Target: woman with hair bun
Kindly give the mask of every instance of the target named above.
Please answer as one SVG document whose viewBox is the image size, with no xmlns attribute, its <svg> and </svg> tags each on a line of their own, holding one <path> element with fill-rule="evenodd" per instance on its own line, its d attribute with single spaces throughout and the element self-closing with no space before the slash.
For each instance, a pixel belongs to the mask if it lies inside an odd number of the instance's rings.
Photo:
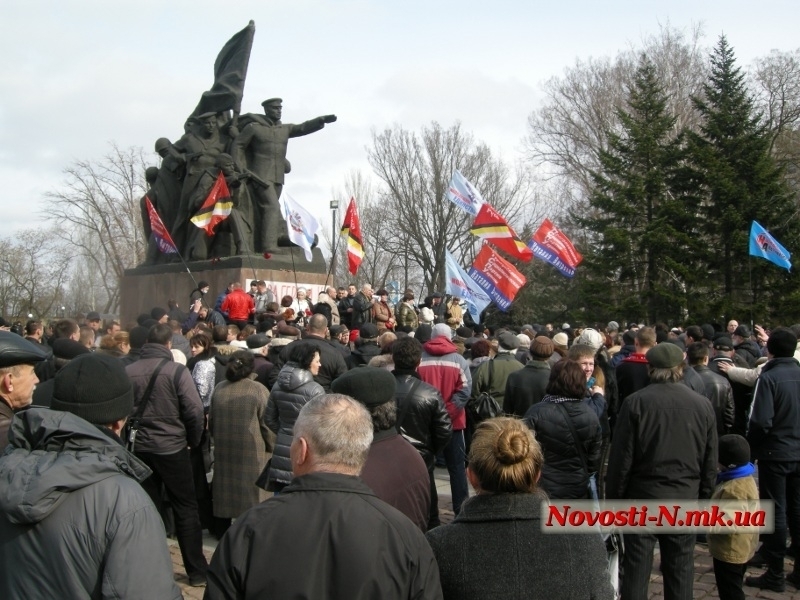
<svg viewBox="0 0 800 600">
<path fill-rule="evenodd" d="M 505 417 L 484 421 L 476 428 L 468 458 L 467 477 L 478 494 L 465 502 L 452 523 L 433 529 L 426 534 L 438 562 L 444 600 L 581 598 L 602 600 L 615 598 L 607 567 L 606 548 L 599 534 L 570 534 L 542 531 L 542 504 L 548 500 L 537 486 L 545 456 L 531 431 L 519 420 Z"/>
<path fill-rule="evenodd" d="M 212 483 L 214 517 L 217 521 L 215 533 L 221 536 L 230 525 L 231 519 L 236 518 L 249 508 L 267 499 L 268 494 L 255 485 L 255 481 L 271 457 L 274 445 L 274 436 L 266 425 L 265 416 L 269 393 L 265 386 L 255 381 L 253 353 L 241 350 L 231 354 L 227 364 L 226 380 L 215 387 L 209 415 L 209 428 L 214 440 L 214 473 Z"/>
</svg>

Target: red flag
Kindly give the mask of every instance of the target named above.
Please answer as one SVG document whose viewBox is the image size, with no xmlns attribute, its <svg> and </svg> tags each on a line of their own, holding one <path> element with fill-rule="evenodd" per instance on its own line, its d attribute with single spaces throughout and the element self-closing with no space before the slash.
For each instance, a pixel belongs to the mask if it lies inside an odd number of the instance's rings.
<svg viewBox="0 0 800 600">
<path fill-rule="evenodd" d="M 563 232 L 556 227 L 549 219 L 545 219 L 540 227 L 533 236 L 534 240 L 539 243 L 554 251 L 564 263 L 573 268 L 577 267 L 581 263 L 583 257 L 577 251 L 572 243 Z"/>
<path fill-rule="evenodd" d="M 514 266 L 491 248 L 488 244 L 484 244 L 476 256 L 470 269 L 469 274 L 489 295 L 498 307 L 505 311 L 507 311 L 519 290 L 527 281 L 524 275 L 517 270 Z"/>
<path fill-rule="evenodd" d="M 152 234 L 155 238 L 158 247 L 161 252 L 167 254 L 180 253 L 152 203 L 149 197 L 145 195 L 145 200 L 151 227 Z"/>
<path fill-rule="evenodd" d="M 489 204 L 485 202 L 481 207 L 473 222 L 471 233 L 491 243 L 512 256 L 526 262 L 532 259 L 533 253 L 521 240 L 503 217 Z"/>
<path fill-rule="evenodd" d="M 363 259 L 364 254 L 362 237 L 360 227 L 360 223 L 355 198 L 351 197 L 344 219 L 341 230 L 341 234 L 347 236 L 348 267 L 351 274 L 355 275 Z"/>
<path fill-rule="evenodd" d="M 567 236 L 556 227 L 549 219 L 545 219 L 531 238 L 528 245 L 536 257 L 555 266 L 562 274 L 568 277 L 573 277 L 577 266 L 583 259 Z"/>
<path fill-rule="evenodd" d="M 214 236 L 214 230 L 218 224 L 230 215 L 233 205 L 228 187 L 223 173 L 220 171 L 214 184 L 211 189 L 208 196 L 200 208 L 195 216 L 189 220 L 199 228 L 204 229 L 209 237 Z"/>
</svg>

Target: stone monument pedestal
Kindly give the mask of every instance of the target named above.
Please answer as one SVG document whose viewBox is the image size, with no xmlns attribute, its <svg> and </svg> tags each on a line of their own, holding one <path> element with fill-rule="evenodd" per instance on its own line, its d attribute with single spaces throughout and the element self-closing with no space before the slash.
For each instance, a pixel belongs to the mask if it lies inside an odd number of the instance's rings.
<svg viewBox="0 0 800 600">
<path fill-rule="evenodd" d="M 180 309 L 187 313 L 189 309 L 189 295 L 196 286 L 196 282 L 205 281 L 211 287 L 205 299 L 212 308 L 218 295 L 233 281 L 241 282 L 245 290 L 249 291 L 249 282 L 253 279 L 263 279 L 275 297 L 278 303 L 283 295 L 295 296 L 297 286 L 309 289 L 313 298 L 328 285 L 334 285 L 332 279 L 327 276 L 327 266 L 319 248 L 313 249 L 313 261 L 307 262 L 302 248 L 280 248 L 268 260 L 260 255 L 246 255 L 191 262 L 186 265 L 180 262 L 143 266 L 126 270 L 120 284 L 120 320 L 123 328 L 135 321 L 138 314 L 147 313 L 154 307 L 168 308 L 168 299 L 176 300 Z"/>
</svg>

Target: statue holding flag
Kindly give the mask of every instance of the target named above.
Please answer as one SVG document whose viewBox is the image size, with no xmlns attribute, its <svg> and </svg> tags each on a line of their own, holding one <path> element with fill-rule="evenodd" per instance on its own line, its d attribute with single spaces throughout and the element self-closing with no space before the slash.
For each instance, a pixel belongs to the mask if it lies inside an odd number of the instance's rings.
<svg viewBox="0 0 800 600">
<path fill-rule="evenodd" d="M 220 51 L 214 65 L 214 83 L 211 89 L 203 93 L 198 104 L 184 125 L 185 134 L 174 145 L 165 138 L 157 140 L 156 149 L 163 161 L 151 193 L 151 201 L 178 250 L 197 260 L 234 254 L 273 253 L 279 245 L 291 245 L 292 236 L 287 236 L 287 225 L 281 213 L 280 199 L 285 175 L 291 170 L 286 155 L 289 138 L 306 135 L 321 130 L 325 125 L 336 121 L 336 115 L 324 115 L 296 125 L 281 123 L 282 102 L 278 97 L 263 102 L 265 114 L 240 114 L 244 88 L 255 30 L 254 22 L 250 21 L 249 25 L 233 36 Z M 230 196 L 224 199 L 220 194 L 220 182 L 224 183 Z M 160 260 L 149 253 L 145 264 L 152 264 Z M 231 222 L 222 227 L 216 225 L 227 218 Z M 231 236 L 218 236 L 219 231 L 229 231 Z"/>
</svg>

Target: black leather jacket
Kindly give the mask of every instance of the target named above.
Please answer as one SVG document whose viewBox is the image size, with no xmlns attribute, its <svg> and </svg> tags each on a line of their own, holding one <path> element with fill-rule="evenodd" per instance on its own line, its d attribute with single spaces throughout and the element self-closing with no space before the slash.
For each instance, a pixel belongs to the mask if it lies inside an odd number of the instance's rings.
<svg viewBox="0 0 800 600">
<path fill-rule="evenodd" d="M 731 385 L 726 378 L 713 372 L 707 366 L 697 365 L 693 367 L 704 383 L 704 395 L 711 401 L 717 421 L 717 428 L 718 436 L 722 436 L 729 432 L 733 425 L 734 419 L 734 407 L 733 394 Z"/>
<path fill-rule="evenodd" d="M 452 425 L 441 395 L 436 388 L 420 380 L 415 372 L 399 371 L 395 369 L 394 374 L 396 379 L 397 425 L 399 433 L 419 451 L 429 470 L 433 469 L 435 456 L 448 442 L 452 434 Z M 416 382 L 416 386 L 412 396 L 408 395 Z"/>
</svg>

